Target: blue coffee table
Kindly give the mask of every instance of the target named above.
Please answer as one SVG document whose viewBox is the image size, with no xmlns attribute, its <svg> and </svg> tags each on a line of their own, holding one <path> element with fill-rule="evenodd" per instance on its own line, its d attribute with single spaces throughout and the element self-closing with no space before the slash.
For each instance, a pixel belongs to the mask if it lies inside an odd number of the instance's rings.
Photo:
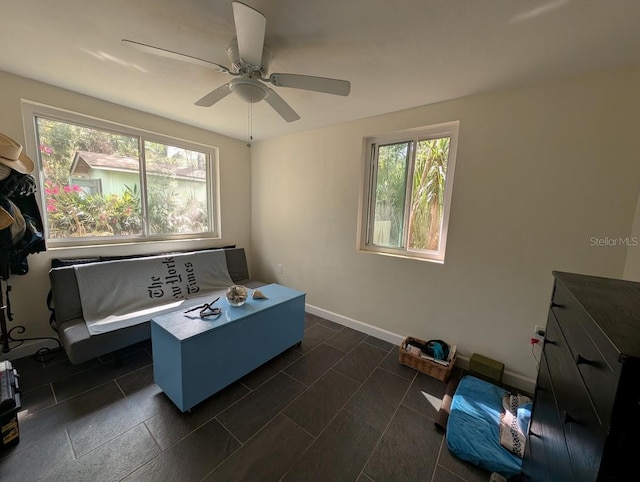
<svg viewBox="0 0 640 482">
<path fill-rule="evenodd" d="M 199 319 L 197 311 L 185 314 L 183 310 L 155 317 L 151 321 L 154 381 L 182 412 L 187 411 L 194 406 L 292 346 L 302 341 L 304 332 L 305 293 L 276 284 L 269 284 L 259 288 L 268 299 L 252 299 L 253 290 L 249 290 L 249 299 L 242 307 L 231 307 L 223 297 L 213 306 L 222 307 L 222 314 L 214 319 Z"/>
</svg>

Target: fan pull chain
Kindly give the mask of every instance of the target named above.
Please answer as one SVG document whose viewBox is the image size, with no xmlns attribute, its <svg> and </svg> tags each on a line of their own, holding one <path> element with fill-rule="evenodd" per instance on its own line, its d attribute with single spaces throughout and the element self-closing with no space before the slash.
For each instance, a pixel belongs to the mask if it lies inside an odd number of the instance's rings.
<svg viewBox="0 0 640 482">
<path fill-rule="evenodd" d="M 252 130 L 253 112 L 252 110 L 253 102 L 249 102 L 248 105 L 248 133 L 247 148 L 251 148 L 251 143 L 253 140 Z M 253 89 L 251 89 L 251 100 L 253 100 Z"/>
<path fill-rule="evenodd" d="M 251 138 L 251 103 L 248 103 L 247 106 L 247 145 L 246 143 L 247 148 L 250 148 L 251 146 L 250 142 Z"/>
</svg>

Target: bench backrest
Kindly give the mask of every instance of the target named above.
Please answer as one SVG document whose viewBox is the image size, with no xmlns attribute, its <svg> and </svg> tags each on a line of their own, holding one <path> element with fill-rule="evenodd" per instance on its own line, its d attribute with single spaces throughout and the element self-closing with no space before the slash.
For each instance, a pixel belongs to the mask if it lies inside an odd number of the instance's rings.
<svg viewBox="0 0 640 482">
<path fill-rule="evenodd" d="M 78 286 L 74 268 L 74 264 L 80 264 L 90 262 L 111 261 L 117 259 L 127 259 L 127 255 L 121 257 L 78 259 L 76 263 L 71 260 L 58 261 L 57 264 L 62 266 L 52 268 L 49 272 L 53 305 L 55 320 L 52 326 L 56 328 L 66 321 L 83 317 Z M 249 279 L 248 268 L 244 248 L 224 248 L 229 274 L 234 282 L 240 283 Z"/>
</svg>

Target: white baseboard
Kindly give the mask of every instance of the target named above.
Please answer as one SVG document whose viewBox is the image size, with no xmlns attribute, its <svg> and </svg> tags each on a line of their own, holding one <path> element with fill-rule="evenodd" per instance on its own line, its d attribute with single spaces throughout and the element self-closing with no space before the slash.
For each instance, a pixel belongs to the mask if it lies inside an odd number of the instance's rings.
<svg viewBox="0 0 640 482">
<path fill-rule="evenodd" d="M 400 345 L 406 337 L 377 327 L 327 310 L 309 304 L 305 304 L 307 312 L 356 330 L 386 341 L 395 345 Z M 517 388 L 531 394 L 535 391 L 535 381 L 529 378 L 506 369 L 503 375 L 503 382 L 507 385 Z M 456 365 L 463 369 L 469 369 L 469 358 L 458 355 Z"/>
<path fill-rule="evenodd" d="M 328 320 L 359 331 L 399 346 L 405 337 L 374 326 L 318 307 L 306 303 L 306 310 L 307 312 L 321 317 Z"/>
<path fill-rule="evenodd" d="M 0 353 L 0 360 L 13 360 L 24 357 L 34 355 L 38 350 L 43 348 L 56 349 L 60 346 L 53 340 L 28 340 L 19 346 L 6 353 Z"/>
</svg>

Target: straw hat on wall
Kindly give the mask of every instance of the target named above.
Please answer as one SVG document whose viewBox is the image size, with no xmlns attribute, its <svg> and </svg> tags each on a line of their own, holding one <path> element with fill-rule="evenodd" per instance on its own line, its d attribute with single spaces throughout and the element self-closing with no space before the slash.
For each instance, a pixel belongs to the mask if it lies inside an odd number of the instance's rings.
<svg viewBox="0 0 640 482">
<path fill-rule="evenodd" d="M 12 215 L 6 210 L 2 207 L 0 205 L 0 230 L 4 229 L 12 225 L 14 221 L 14 219 Z"/>
<path fill-rule="evenodd" d="M 0 180 L 6 179 L 11 173 L 12 169 L 23 174 L 29 174 L 34 168 L 34 163 L 23 151 L 22 145 L 4 134 L 0 133 Z M 12 231 L 19 225 L 15 221 L 22 217 L 21 215 L 17 216 L 15 210 L 13 215 L 3 207 L 0 206 L 0 229 L 4 229 L 12 225 Z M 22 220 L 23 225 L 25 220 Z"/>
<path fill-rule="evenodd" d="M 0 133 L 0 180 L 4 179 L 10 175 L 10 169 L 12 169 L 23 174 L 28 174 L 34 170 L 34 163 L 23 151 L 22 145 L 4 134 Z"/>
</svg>

